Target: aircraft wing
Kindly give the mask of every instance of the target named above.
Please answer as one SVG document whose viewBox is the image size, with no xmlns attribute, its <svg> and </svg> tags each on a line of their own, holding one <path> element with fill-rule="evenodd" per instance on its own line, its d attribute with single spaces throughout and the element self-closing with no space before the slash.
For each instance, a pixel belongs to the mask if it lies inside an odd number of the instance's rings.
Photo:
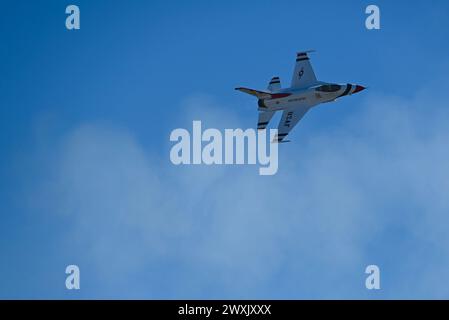
<svg viewBox="0 0 449 320">
<path fill-rule="evenodd" d="M 296 63 L 292 79 L 291 86 L 293 88 L 303 88 L 312 85 L 317 82 L 317 80 L 308 56 L 308 52 L 300 52 L 297 54 Z"/>
<path fill-rule="evenodd" d="M 289 133 L 295 126 L 304 116 L 310 108 L 310 106 L 306 106 L 299 108 L 295 108 L 284 110 L 278 127 L 278 133 L 275 137 L 273 142 L 278 142 L 278 143 L 282 142 L 286 138 Z"/>
</svg>

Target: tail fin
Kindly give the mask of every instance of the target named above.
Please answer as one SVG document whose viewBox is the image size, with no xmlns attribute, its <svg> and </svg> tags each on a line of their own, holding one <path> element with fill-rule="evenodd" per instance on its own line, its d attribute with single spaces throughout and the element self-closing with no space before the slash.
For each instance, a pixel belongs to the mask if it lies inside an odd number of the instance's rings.
<svg viewBox="0 0 449 320">
<path fill-rule="evenodd" d="M 256 90 L 247 88 L 240 87 L 234 89 L 242 92 L 255 96 L 259 99 L 264 99 L 271 98 L 271 94 L 267 92 L 261 91 Z"/>
<path fill-rule="evenodd" d="M 273 77 L 270 82 L 267 89 L 271 92 L 277 91 L 281 89 L 281 85 L 280 78 L 278 77 Z"/>
</svg>

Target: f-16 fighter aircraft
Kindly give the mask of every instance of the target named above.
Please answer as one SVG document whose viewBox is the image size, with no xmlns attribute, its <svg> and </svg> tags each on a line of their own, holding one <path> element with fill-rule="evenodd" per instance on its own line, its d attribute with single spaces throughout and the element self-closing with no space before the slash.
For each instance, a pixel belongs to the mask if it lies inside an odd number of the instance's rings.
<svg viewBox="0 0 449 320">
<path fill-rule="evenodd" d="M 298 123 L 311 108 L 322 103 L 331 102 L 341 97 L 354 94 L 365 89 L 362 85 L 342 84 L 338 84 L 323 82 L 317 80 L 308 57 L 308 53 L 313 51 L 306 51 L 297 53 L 296 63 L 290 88 L 282 89 L 279 77 L 273 77 L 268 86 L 267 91 L 262 91 L 240 87 L 235 89 L 257 97 L 259 114 L 258 117 L 258 130 L 264 130 L 275 113 L 279 110 L 283 112 L 278 128 L 278 133 L 273 142 L 289 142 L 284 140 L 297 123 Z"/>
</svg>

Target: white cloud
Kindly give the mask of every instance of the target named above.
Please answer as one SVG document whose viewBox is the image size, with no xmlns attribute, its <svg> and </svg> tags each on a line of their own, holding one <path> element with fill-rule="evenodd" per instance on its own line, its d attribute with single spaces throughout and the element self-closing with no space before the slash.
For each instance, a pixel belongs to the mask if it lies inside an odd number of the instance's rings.
<svg viewBox="0 0 449 320">
<path fill-rule="evenodd" d="M 320 129 L 280 148 L 279 173 L 273 177 L 260 177 L 255 167 L 174 167 L 166 156 L 160 156 L 153 150 L 145 150 L 129 132 L 96 124 L 82 125 L 67 134 L 57 151 L 55 170 L 51 174 L 55 181 L 44 198 L 52 212 L 67 214 L 74 221 L 69 238 L 77 242 L 87 259 L 93 259 L 103 283 L 118 275 L 124 279 L 134 276 L 145 278 L 151 268 L 151 279 L 157 282 L 163 296 L 183 298 L 212 297 L 363 297 L 363 271 L 369 259 L 382 259 L 384 264 L 395 267 L 395 277 L 388 277 L 386 297 L 430 296 L 449 297 L 449 290 L 439 284 L 440 279 L 449 280 L 449 271 L 439 266 L 432 252 L 438 252 L 439 263 L 449 263 L 448 230 L 449 150 L 447 140 L 449 133 L 446 99 L 431 99 L 426 94 L 410 99 L 404 99 L 373 95 L 350 117 L 340 120 L 339 126 L 329 130 Z M 209 126 L 239 122 L 239 118 L 209 99 L 195 98 L 186 104 L 186 120 L 200 119 Z M 382 238 L 395 228 L 399 230 L 396 236 L 414 240 L 407 249 L 427 243 L 433 251 L 421 259 L 412 252 L 395 252 L 395 245 Z M 420 274 L 399 274 L 400 265 L 383 260 L 390 255 L 395 255 L 413 264 Z M 408 292 L 400 281 L 415 281 L 415 291 Z M 186 276 L 175 285 L 168 277 L 175 273 Z M 388 252 L 372 254 L 373 247 Z M 150 288 L 151 296 L 158 297 L 158 292 Z M 430 293 L 429 286 L 439 287 Z"/>
</svg>

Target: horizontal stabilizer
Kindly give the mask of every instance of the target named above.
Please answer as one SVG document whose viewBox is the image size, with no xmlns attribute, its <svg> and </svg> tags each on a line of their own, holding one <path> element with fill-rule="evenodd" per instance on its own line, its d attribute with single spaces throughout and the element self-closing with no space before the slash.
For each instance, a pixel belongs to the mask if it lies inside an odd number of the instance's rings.
<svg viewBox="0 0 449 320">
<path fill-rule="evenodd" d="M 264 130 L 267 126 L 275 113 L 275 111 L 260 111 L 258 117 L 258 126 L 257 124 L 258 130 Z"/>
<path fill-rule="evenodd" d="M 281 85 L 280 78 L 278 77 L 273 77 L 269 83 L 268 87 L 267 89 L 271 92 L 279 91 L 281 89 Z"/>
<path fill-rule="evenodd" d="M 267 92 L 251 89 L 247 88 L 240 87 L 234 89 L 251 95 L 255 96 L 259 99 L 267 99 L 271 98 L 271 94 Z"/>
</svg>

